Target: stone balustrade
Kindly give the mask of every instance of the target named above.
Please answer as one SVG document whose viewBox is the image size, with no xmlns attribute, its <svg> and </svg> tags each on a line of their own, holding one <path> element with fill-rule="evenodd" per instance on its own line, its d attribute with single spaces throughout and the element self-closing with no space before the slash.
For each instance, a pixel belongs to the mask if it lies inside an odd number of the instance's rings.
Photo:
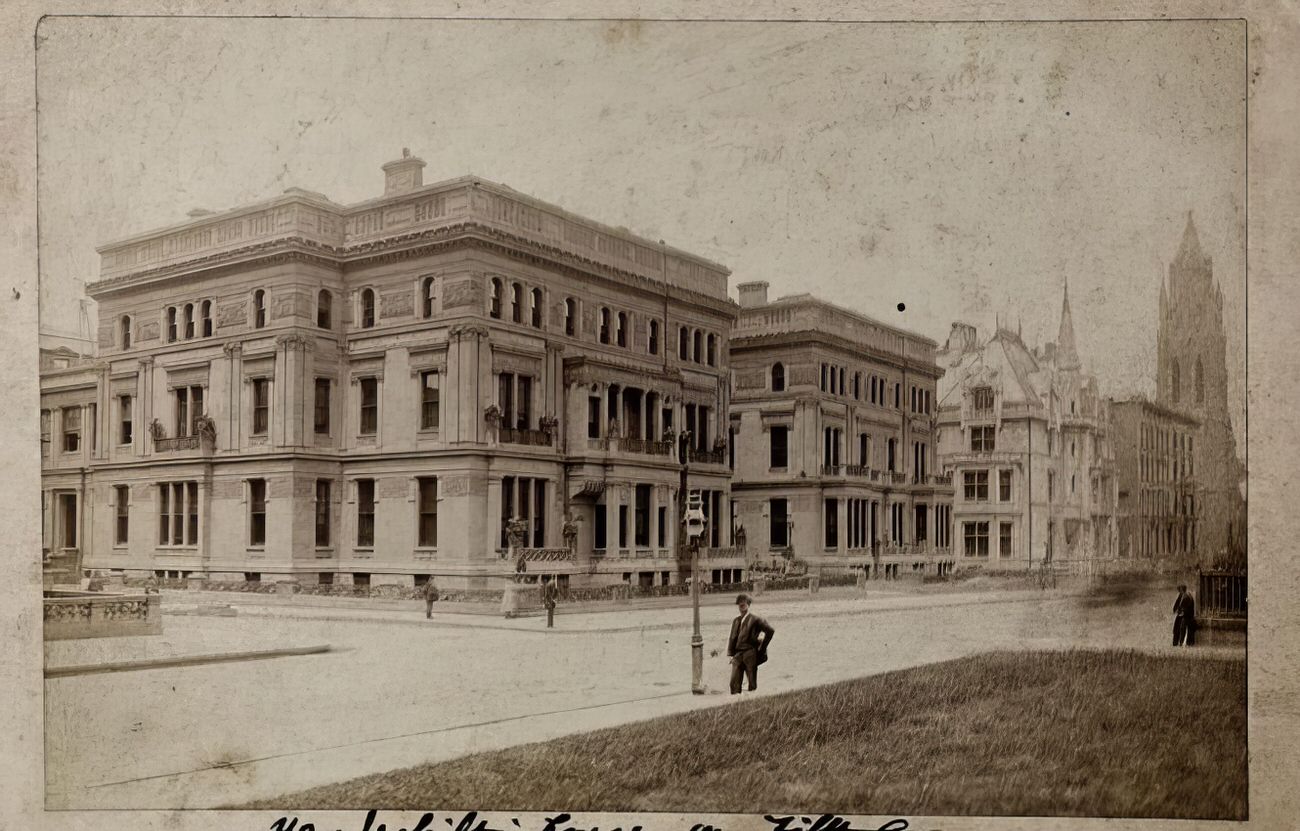
<svg viewBox="0 0 1300 831">
<path fill-rule="evenodd" d="M 44 640 L 51 640 L 102 637 L 151 635 L 162 633 L 162 618 L 161 601 L 159 595 L 133 594 L 109 594 L 89 592 L 51 590 L 44 593 Z"/>
</svg>

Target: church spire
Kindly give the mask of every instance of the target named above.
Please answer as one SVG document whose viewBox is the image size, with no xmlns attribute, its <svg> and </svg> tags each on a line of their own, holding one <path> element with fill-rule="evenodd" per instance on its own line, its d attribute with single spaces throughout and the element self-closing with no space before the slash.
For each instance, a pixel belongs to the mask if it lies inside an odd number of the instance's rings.
<svg viewBox="0 0 1300 831">
<path fill-rule="evenodd" d="M 1202 250 L 1192 213 L 1189 209 L 1183 236 L 1174 262 L 1176 266 L 1191 266 L 1208 268 L 1209 264 L 1208 258 Z"/>
<path fill-rule="evenodd" d="M 1068 277 L 1065 282 L 1064 294 L 1060 325 L 1056 346 L 1057 364 L 1059 368 L 1069 370 L 1079 369 L 1081 365 L 1077 351 L 1068 294 Z"/>
</svg>

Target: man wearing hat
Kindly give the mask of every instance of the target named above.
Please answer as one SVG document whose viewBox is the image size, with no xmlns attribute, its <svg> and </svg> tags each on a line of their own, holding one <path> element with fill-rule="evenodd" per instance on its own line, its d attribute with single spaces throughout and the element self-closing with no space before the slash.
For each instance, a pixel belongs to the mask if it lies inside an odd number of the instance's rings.
<svg viewBox="0 0 1300 831">
<path fill-rule="evenodd" d="M 1190 646 L 1194 644 L 1195 633 L 1195 605 L 1192 596 L 1188 593 L 1185 585 L 1178 585 L 1178 593 L 1173 608 L 1174 615 L 1173 634 L 1173 646 L 1185 645 Z"/>
<path fill-rule="evenodd" d="M 742 673 L 748 677 L 748 691 L 756 691 L 758 666 L 767 660 L 767 650 L 775 630 L 763 619 L 749 612 L 751 600 L 747 594 L 739 594 L 736 600 L 739 612 L 732 625 L 728 643 L 727 653 L 732 662 L 730 689 L 731 694 L 741 693 Z"/>
</svg>

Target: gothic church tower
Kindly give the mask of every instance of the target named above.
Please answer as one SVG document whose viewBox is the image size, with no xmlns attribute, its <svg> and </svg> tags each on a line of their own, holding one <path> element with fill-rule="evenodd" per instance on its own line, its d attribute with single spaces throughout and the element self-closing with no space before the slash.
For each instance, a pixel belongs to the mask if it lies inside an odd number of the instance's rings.
<svg viewBox="0 0 1300 831">
<path fill-rule="evenodd" d="M 1195 417 L 1201 425 L 1193 456 L 1200 503 L 1196 548 L 1201 561 L 1207 565 L 1226 552 L 1243 531 L 1244 503 L 1240 490 L 1245 471 L 1238 458 L 1228 404 L 1228 381 L 1222 293 L 1213 277 L 1211 258 L 1202 251 L 1190 211 L 1176 259 L 1168 267 L 1168 281 L 1161 284 L 1157 346 L 1157 402 Z"/>
</svg>

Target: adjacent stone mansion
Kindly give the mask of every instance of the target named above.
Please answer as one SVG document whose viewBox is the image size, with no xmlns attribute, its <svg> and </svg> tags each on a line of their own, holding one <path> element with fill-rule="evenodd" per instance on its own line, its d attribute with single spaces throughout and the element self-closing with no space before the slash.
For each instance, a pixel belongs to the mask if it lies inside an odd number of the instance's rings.
<svg viewBox="0 0 1300 831">
<path fill-rule="evenodd" d="M 935 454 L 936 381 L 943 374 L 935 359 L 935 341 L 804 294 L 768 301 L 766 282 L 739 284 L 741 313 L 730 343 L 735 384 L 729 423 L 738 452 L 732 489 L 737 522 L 754 557 L 790 552 L 814 571 L 863 570 L 885 577 L 886 570 L 935 571 L 951 566 L 952 477 L 940 471 Z"/>
<path fill-rule="evenodd" d="M 686 576 L 678 554 L 680 442 L 690 442 L 689 488 L 703 490 L 709 564 L 739 578 L 745 563 L 731 547 L 727 429 L 730 332 L 739 311 L 727 294 L 728 269 L 697 256 L 597 223 L 475 176 L 424 185 L 422 160 L 406 154 L 384 166 L 384 195 L 349 206 L 297 188 L 268 201 L 220 213 L 191 212 L 189 222 L 102 246 L 101 278 L 87 289 L 99 305 L 98 351 L 92 360 L 51 359 L 42 370 L 43 530 L 50 556 L 75 559 L 75 568 L 225 579 L 412 585 L 436 573 L 440 586 L 474 588 L 498 585 L 518 568 L 555 575 L 562 583 L 662 585 Z"/>
</svg>

